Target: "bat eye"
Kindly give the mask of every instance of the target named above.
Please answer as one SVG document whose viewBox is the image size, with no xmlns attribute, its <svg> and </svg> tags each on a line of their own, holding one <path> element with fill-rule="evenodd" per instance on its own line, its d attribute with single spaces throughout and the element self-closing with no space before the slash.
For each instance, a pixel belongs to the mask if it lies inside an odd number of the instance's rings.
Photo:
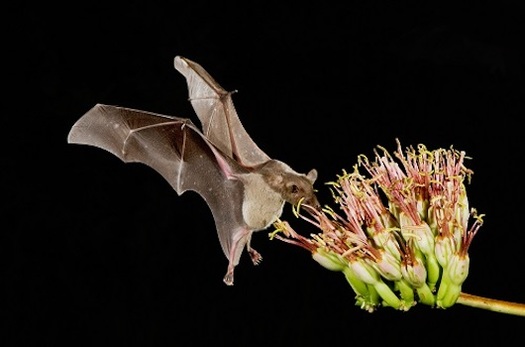
<svg viewBox="0 0 525 347">
<path fill-rule="evenodd" d="M 290 190 L 292 194 L 295 194 L 299 192 L 299 187 L 297 185 L 293 184 L 292 186 L 291 184 Z"/>
</svg>

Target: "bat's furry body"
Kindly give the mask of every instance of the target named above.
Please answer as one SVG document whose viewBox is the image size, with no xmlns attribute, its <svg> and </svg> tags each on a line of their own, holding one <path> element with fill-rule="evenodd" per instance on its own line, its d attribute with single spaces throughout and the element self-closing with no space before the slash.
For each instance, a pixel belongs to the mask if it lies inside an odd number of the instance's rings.
<svg viewBox="0 0 525 347">
<path fill-rule="evenodd" d="M 313 169 L 307 174 L 299 174 L 282 162 L 270 158 L 254 143 L 240 122 L 232 102 L 231 93 L 224 91 L 201 66 L 179 55 L 175 59 L 175 68 L 186 77 L 190 100 L 203 128 L 201 132 L 191 120 L 121 107 L 97 104 L 74 124 L 68 136 L 68 142 L 94 146 L 107 150 L 125 162 L 140 162 L 152 167 L 166 179 L 179 195 L 188 190 L 193 190 L 203 197 L 211 209 L 222 248 L 230 263 L 223 282 L 232 286 L 234 270 L 245 246 L 254 264 L 258 264 L 262 258 L 249 244 L 253 232 L 267 228 L 281 215 L 285 200 L 296 205 L 302 198 L 305 205 L 319 207 L 312 187 L 318 174 Z"/>
</svg>

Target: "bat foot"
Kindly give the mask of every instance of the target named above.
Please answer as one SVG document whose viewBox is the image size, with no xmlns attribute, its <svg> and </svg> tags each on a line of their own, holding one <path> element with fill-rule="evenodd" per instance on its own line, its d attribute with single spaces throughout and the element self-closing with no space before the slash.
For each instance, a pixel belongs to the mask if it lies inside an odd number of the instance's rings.
<svg viewBox="0 0 525 347">
<path fill-rule="evenodd" d="M 262 257 L 260 253 L 253 249 L 248 249 L 248 252 L 252 261 L 254 265 L 258 265 L 261 263 L 262 259 Z"/>
<path fill-rule="evenodd" d="M 229 266 L 226 274 L 223 279 L 224 283 L 229 286 L 233 286 L 234 272 L 234 268 Z"/>
</svg>

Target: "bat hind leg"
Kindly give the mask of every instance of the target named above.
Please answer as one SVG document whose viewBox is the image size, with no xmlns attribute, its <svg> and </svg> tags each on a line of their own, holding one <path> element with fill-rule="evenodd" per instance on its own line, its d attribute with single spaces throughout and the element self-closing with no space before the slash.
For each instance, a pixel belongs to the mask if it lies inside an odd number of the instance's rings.
<svg viewBox="0 0 525 347">
<path fill-rule="evenodd" d="M 247 248 L 248 252 L 254 265 L 258 265 L 261 263 L 262 259 L 262 258 L 261 254 L 252 248 Z"/>
<path fill-rule="evenodd" d="M 234 275 L 234 271 L 235 265 L 234 266 L 231 262 L 228 266 L 226 275 L 224 276 L 223 280 L 225 284 L 229 286 L 233 286 Z"/>
<path fill-rule="evenodd" d="M 235 265 L 231 262 L 230 262 L 227 269 L 226 275 L 224 276 L 223 280 L 225 284 L 231 286 L 233 285 L 234 273 Z M 254 265 L 258 265 L 262 261 L 262 257 L 259 252 L 250 247 L 247 247 L 247 250 Z"/>
<path fill-rule="evenodd" d="M 229 255 L 229 262 L 227 270 L 223 280 L 226 285 L 232 286 L 234 281 L 234 273 L 235 267 L 238 263 L 243 250 L 245 246 L 250 257 L 254 265 L 258 265 L 262 261 L 262 257 L 259 252 L 258 252 L 251 247 L 250 244 L 252 234 L 252 230 L 246 228 L 242 228 L 234 234 L 232 247 L 230 248 Z"/>
<path fill-rule="evenodd" d="M 262 258 L 261 254 L 251 247 L 251 233 L 250 236 L 248 238 L 246 246 L 247 250 L 248 253 L 254 265 L 258 265 L 261 263 L 262 259 Z"/>
</svg>

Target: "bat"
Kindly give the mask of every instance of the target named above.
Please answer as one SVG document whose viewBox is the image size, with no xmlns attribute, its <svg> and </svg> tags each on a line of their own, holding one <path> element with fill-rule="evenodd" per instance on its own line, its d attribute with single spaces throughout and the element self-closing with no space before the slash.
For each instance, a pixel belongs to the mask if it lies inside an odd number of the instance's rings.
<svg viewBox="0 0 525 347">
<path fill-rule="evenodd" d="M 259 265 L 263 256 L 250 246 L 253 232 L 266 229 L 281 216 L 285 202 L 320 208 L 313 186 L 318 173 L 314 168 L 306 174 L 296 172 L 289 165 L 270 157 L 257 146 L 241 123 L 232 101 L 232 92 L 225 91 L 199 64 L 178 55 L 174 60 L 175 67 L 186 79 L 191 104 L 201 123 L 201 130 L 188 118 L 182 118 L 111 105 L 97 104 L 74 123 L 67 137 L 68 143 L 93 146 L 108 151 L 126 163 L 135 162 L 145 164 L 159 173 L 179 195 L 189 190 L 198 193 L 206 202 L 212 213 L 221 247 L 229 263 L 223 281 L 228 285 L 234 285 L 234 268 L 238 265 L 242 252 L 246 249 L 254 265 Z"/>
</svg>

